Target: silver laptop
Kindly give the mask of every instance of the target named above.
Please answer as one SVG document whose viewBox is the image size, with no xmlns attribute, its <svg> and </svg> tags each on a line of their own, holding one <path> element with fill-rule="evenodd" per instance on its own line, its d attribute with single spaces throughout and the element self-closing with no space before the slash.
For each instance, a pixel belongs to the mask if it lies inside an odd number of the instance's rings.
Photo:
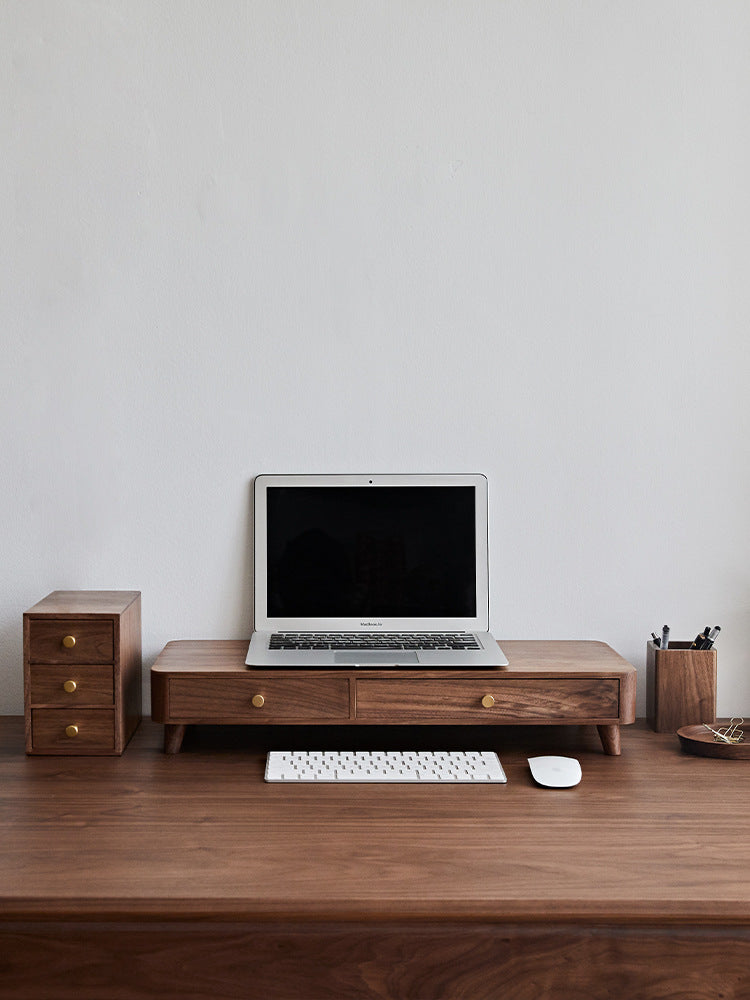
<svg viewBox="0 0 750 1000">
<path fill-rule="evenodd" d="M 266 668 L 469 668 L 506 666 L 507 660 L 489 631 L 487 479 L 480 475 L 261 475 L 254 483 L 254 596 L 255 626 L 245 664 Z"/>
</svg>

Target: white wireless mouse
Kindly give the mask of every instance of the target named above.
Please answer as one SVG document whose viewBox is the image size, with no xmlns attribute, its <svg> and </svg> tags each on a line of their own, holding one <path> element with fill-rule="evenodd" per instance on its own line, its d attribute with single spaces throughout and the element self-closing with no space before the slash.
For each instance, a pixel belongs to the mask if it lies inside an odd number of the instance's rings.
<svg viewBox="0 0 750 1000">
<path fill-rule="evenodd" d="M 533 777 L 537 783 L 549 788 L 568 788 L 576 785 L 581 781 L 582 773 L 579 761 L 573 758 L 560 756 L 540 756 L 527 759 Z"/>
</svg>

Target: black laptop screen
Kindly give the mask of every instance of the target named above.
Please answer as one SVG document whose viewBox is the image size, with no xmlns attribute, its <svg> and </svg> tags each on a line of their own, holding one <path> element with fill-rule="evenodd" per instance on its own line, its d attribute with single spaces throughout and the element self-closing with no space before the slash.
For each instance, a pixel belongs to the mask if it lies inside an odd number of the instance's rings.
<svg viewBox="0 0 750 1000">
<path fill-rule="evenodd" d="M 388 618 L 472 617 L 476 615 L 476 536 L 474 486 L 269 486 L 266 500 L 268 579 L 267 607 L 269 617 L 322 618 L 373 617 Z"/>
</svg>

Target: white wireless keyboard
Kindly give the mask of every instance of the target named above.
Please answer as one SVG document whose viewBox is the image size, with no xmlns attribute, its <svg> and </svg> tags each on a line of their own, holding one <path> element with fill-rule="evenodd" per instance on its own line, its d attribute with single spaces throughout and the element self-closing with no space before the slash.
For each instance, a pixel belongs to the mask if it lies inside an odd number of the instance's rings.
<svg viewBox="0 0 750 1000">
<path fill-rule="evenodd" d="M 495 752 L 461 751 L 386 751 L 270 751 L 267 756 L 265 781 L 342 782 L 504 783 L 507 779 Z"/>
</svg>

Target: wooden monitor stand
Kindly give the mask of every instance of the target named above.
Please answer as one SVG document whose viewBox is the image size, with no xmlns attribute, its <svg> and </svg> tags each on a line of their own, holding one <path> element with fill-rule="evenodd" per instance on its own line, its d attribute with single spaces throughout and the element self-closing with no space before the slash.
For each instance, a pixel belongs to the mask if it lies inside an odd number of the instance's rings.
<svg viewBox="0 0 750 1000">
<path fill-rule="evenodd" d="M 164 752 L 174 754 L 180 750 L 187 724 L 315 725 L 597 725 L 605 754 L 620 754 L 620 725 L 635 721 L 636 670 L 603 641 L 501 641 L 509 665 L 498 669 L 462 671 L 370 670 L 261 670 L 245 666 L 248 640 L 184 640 L 169 642 L 151 668 L 152 720 L 165 725 Z"/>
</svg>

